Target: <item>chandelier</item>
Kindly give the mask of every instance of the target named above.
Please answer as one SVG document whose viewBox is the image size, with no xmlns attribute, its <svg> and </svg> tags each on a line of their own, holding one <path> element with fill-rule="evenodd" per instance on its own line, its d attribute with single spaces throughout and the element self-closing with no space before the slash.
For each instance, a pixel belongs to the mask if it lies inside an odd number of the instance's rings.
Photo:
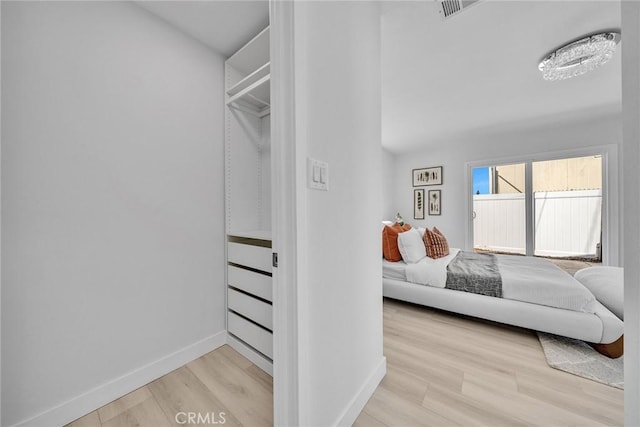
<svg viewBox="0 0 640 427">
<path fill-rule="evenodd" d="M 614 54 L 616 47 L 620 40 L 620 32 L 604 32 L 591 35 L 565 45 L 548 54 L 540 63 L 538 67 L 542 73 L 545 80 L 561 80 L 584 74 L 608 62 Z"/>
</svg>

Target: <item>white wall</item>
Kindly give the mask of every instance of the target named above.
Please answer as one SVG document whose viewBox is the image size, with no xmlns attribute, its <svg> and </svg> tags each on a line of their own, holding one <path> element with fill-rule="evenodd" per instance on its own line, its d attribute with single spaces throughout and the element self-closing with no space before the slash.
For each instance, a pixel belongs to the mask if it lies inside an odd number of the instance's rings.
<svg viewBox="0 0 640 427">
<path fill-rule="evenodd" d="M 640 290 L 640 222 L 637 217 L 640 210 L 640 56 L 640 3 L 632 1 L 622 1 L 622 26 L 625 40 L 622 44 L 623 61 L 622 72 L 622 92 L 624 137 L 622 158 L 624 178 L 623 195 L 623 235 L 624 240 L 625 316 L 625 426 L 640 426 L 640 369 Z"/>
<path fill-rule="evenodd" d="M 2 306 L 1 302 L 2 286 L 2 279 L 1 281 L 2 273 L 2 263 L 0 262 L 0 425 L 2 418 L 2 370 L 1 368 L 2 364 L 2 360 L 1 356 L 2 352 L 2 338 L 1 340 L 2 334 Z M 2 172 L 1 163 L 1 154 L 2 116 L 1 112 L 2 110 L 0 101 L 0 200 L 1 198 L 1 178 Z M 2 5 L 0 2 L 0 58 L 2 58 L 1 39 Z M 2 239 L 1 237 L 2 233 L 1 231 L 2 229 L 0 225 L 0 260 L 1 260 L 1 243 Z M 0 223 L 1 225 L 2 219 L 2 209 L 0 209 Z M 1 75 L 2 77 L 1 66 L 0 68 L 0 81 L 2 80 Z M 0 100 L 2 99 L 1 88 L 0 84 Z"/>
<path fill-rule="evenodd" d="M 136 383 L 167 370 L 213 343 L 211 337 L 224 336 L 223 59 L 129 2 L 2 2 L 2 408 L 2 425 L 8 426 L 44 413 L 29 424 L 60 425 L 140 384 Z"/>
<path fill-rule="evenodd" d="M 306 170 L 306 155 L 329 163 L 329 191 L 308 190 L 304 182 L 298 182 L 299 221 L 298 238 L 298 275 L 299 311 L 303 317 L 299 325 L 300 346 L 300 425 L 351 425 L 386 370 L 382 344 L 382 298 L 380 240 L 381 201 L 380 66 L 380 28 L 378 7 L 372 2 L 295 2 L 295 97 L 297 168 Z"/>
<path fill-rule="evenodd" d="M 383 205 L 382 216 L 382 220 L 386 220 L 393 221 L 397 211 L 395 211 L 396 197 L 396 165 L 395 156 L 386 149 L 382 148 L 382 164 L 381 169 L 382 185 L 381 183 Z"/>
<path fill-rule="evenodd" d="M 409 219 L 409 223 L 428 227 L 437 226 L 447 237 L 451 246 L 465 248 L 465 226 L 467 222 L 467 184 L 465 175 L 467 162 L 484 161 L 534 155 L 541 153 L 553 152 L 613 144 L 620 145 L 622 138 L 622 126 L 620 114 L 603 117 L 582 122 L 559 118 L 556 125 L 550 125 L 483 132 L 463 140 L 431 145 L 423 151 L 399 155 L 396 159 L 396 200 L 397 208 L 405 218 L 412 218 L 413 206 L 413 189 L 411 185 L 411 171 L 415 168 L 443 166 L 443 186 L 423 187 L 427 189 L 442 189 L 442 201 L 441 216 L 426 216 L 425 221 Z M 612 174 L 617 178 L 620 172 L 618 164 L 611 164 Z"/>
</svg>

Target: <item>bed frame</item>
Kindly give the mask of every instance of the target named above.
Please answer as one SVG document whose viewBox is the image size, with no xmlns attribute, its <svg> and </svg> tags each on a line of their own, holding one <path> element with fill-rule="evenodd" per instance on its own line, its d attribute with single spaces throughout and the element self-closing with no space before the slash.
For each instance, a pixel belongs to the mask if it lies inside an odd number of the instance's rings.
<svg viewBox="0 0 640 427">
<path fill-rule="evenodd" d="M 623 322 L 597 301 L 596 313 L 586 313 L 506 299 L 415 284 L 383 277 L 383 296 L 391 298 L 502 323 L 586 341 L 595 345 L 596 350 L 610 357 L 620 357 L 622 350 Z"/>
</svg>

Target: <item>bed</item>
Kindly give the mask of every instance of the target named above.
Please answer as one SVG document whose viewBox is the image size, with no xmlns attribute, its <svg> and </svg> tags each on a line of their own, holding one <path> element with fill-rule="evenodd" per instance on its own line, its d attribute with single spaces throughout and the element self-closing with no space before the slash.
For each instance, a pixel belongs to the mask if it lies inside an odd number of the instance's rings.
<svg viewBox="0 0 640 427">
<path fill-rule="evenodd" d="M 501 297 L 491 296 L 447 288 L 447 269 L 453 269 L 456 256 L 470 253 L 452 248 L 448 256 L 435 260 L 427 257 L 414 264 L 408 264 L 383 260 L 383 296 L 395 299 L 507 324 L 568 337 L 599 345 L 596 349 L 612 357 L 618 357 L 614 354 L 607 354 L 607 345 L 619 342 L 623 334 L 623 322 L 597 300 L 590 291 L 574 278 L 549 261 L 540 258 L 506 255 L 495 255 L 494 261 L 499 267 L 502 282 Z"/>
</svg>

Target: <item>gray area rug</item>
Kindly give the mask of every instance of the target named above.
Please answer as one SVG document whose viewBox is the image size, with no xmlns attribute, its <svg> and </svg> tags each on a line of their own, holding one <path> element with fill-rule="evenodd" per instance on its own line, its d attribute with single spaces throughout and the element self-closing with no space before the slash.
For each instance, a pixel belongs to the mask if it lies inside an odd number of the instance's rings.
<svg viewBox="0 0 640 427">
<path fill-rule="evenodd" d="M 587 344 L 582 341 L 540 332 L 538 332 L 538 337 L 544 351 L 549 366 L 560 370 L 614 387 L 624 389 L 624 356 L 617 359 L 611 359 L 598 353 Z"/>
</svg>

